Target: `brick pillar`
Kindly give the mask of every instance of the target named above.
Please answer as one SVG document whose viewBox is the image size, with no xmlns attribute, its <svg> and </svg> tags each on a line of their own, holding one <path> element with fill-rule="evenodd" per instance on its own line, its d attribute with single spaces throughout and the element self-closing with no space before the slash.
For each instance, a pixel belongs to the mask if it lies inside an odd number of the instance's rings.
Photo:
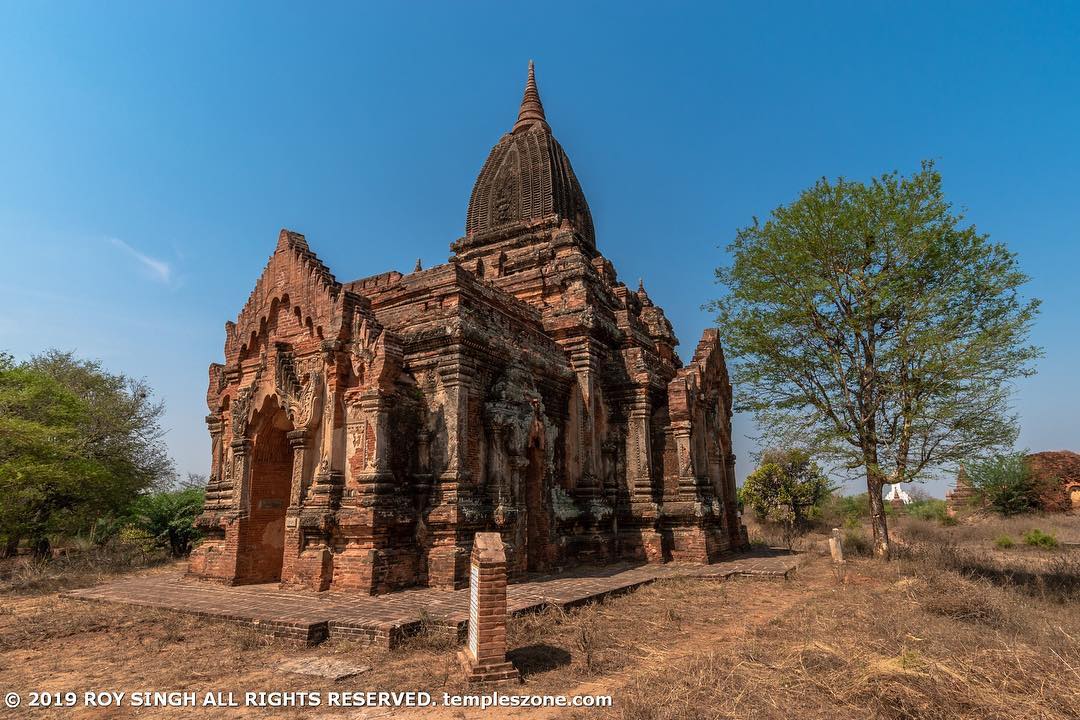
<svg viewBox="0 0 1080 720">
<path fill-rule="evenodd" d="M 467 681 L 507 683 L 519 681 L 519 672 L 506 658 L 506 624 L 507 612 L 506 589 L 506 562 L 505 549 L 499 533 L 476 533 L 471 554 L 470 609 L 467 646 L 459 655 Z"/>
<path fill-rule="evenodd" d="M 346 542 L 345 547 L 336 554 L 333 585 L 338 589 L 355 589 L 372 595 L 416 583 L 417 556 L 412 544 L 410 500 L 396 482 L 390 466 L 390 423 L 391 395 L 379 388 L 351 391 L 347 397 L 348 407 L 349 442 L 346 453 L 348 460 L 348 495 L 337 518 L 339 528 Z"/>
<path fill-rule="evenodd" d="M 639 393 L 632 401 L 629 408 L 626 440 L 627 476 L 628 490 L 632 503 L 652 503 L 652 490 L 650 411 L 651 407 L 646 393 Z"/>
<path fill-rule="evenodd" d="M 438 369 L 445 394 L 444 411 L 447 434 L 446 443 L 446 467 L 440 475 L 426 517 L 430 545 L 427 551 L 428 586 L 449 589 L 462 587 L 465 581 L 466 563 L 469 544 L 470 507 L 475 505 L 469 462 L 470 432 L 479 432 L 479 428 L 470 428 L 468 412 L 473 370 L 461 357 L 463 351 L 459 348 L 452 348 L 455 358 Z"/>
<path fill-rule="evenodd" d="M 234 485 L 232 495 L 232 505 L 233 509 L 245 515 L 250 509 L 250 495 L 251 467 L 252 463 L 251 452 L 253 444 L 252 440 L 247 438 L 233 439 L 231 445 L 233 453 L 234 472 L 233 470 Z M 236 485 L 239 485 L 240 492 L 236 492 Z"/>
<path fill-rule="evenodd" d="M 690 421 L 686 420 L 671 421 L 672 436 L 675 442 L 678 467 L 678 499 L 693 501 L 698 499 L 698 487 L 699 483 L 692 444 L 693 440 Z"/>
<path fill-rule="evenodd" d="M 232 504 L 232 493 L 233 489 L 231 473 L 225 472 L 224 422 L 219 415 L 214 414 L 206 416 L 206 421 L 212 441 L 211 469 L 205 497 L 204 511 L 227 510 Z"/>
<path fill-rule="evenodd" d="M 661 536 L 656 529 L 659 510 L 653 499 L 653 485 L 650 414 L 651 404 L 646 390 L 638 390 L 629 404 L 625 450 L 626 456 L 625 467 L 627 488 L 630 504 L 629 526 L 620 531 L 623 555 L 656 563 L 664 561 L 663 544 Z"/>
<path fill-rule="evenodd" d="M 298 584 L 298 561 L 303 544 L 303 536 L 299 521 L 303 495 L 304 471 L 309 443 L 308 431 L 303 429 L 289 431 L 287 438 L 293 453 L 293 465 L 291 477 L 289 506 L 286 511 L 284 538 L 284 552 L 281 579 L 282 585 Z M 326 588 L 316 587 L 321 590 Z"/>
<path fill-rule="evenodd" d="M 233 471 L 232 516 L 225 526 L 225 542 L 222 563 L 224 578 L 231 583 L 238 583 L 244 581 L 247 548 L 246 527 L 250 510 L 250 491 L 252 459 L 251 454 L 253 443 L 249 438 L 237 438 L 231 442 Z"/>
</svg>

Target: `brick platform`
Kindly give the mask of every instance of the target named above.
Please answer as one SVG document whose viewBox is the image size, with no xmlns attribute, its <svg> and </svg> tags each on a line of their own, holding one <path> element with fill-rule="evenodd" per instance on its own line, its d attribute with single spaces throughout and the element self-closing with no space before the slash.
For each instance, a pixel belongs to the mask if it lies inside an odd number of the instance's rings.
<svg viewBox="0 0 1080 720">
<path fill-rule="evenodd" d="M 63 597 L 153 607 L 236 622 L 279 636 L 314 645 L 328 638 L 346 637 L 390 647 L 420 628 L 425 619 L 462 633 L 467 626 L 469 613 L 469 589 L 450 591 L 423 588 L 376 596 L 328 592 L 318 593 L 278 589 L 278 585 L 228 586 L 187 578 L 178 573 L 128 578 L 90 588 L 62 593 Z M 797 555 L 752 554 L 737 556 L 709 565 L 671 563 L 638 565 L 621 564 L 596 568 L 578 568 L 568 572 L 530 577 L 507 586 L 507 604 L 510 615 L 540 610 L 546 606 L 573 607 L 665 578 L 696 577 L 721 580 L 736 576 L 755 576 L 784 579 L 796 568 Z"/>
</svg>

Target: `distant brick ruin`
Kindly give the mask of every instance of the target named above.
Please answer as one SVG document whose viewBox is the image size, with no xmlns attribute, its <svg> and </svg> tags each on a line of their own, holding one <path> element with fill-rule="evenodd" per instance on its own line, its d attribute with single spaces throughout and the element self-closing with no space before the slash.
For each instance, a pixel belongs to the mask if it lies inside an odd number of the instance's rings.
<svg viewBox="0 0 1080 720">
<path fill-rule="evenodd" d="M 1026 455 L 1026 460 L 1036 485 L 1039 489 L 1038 502 L 1041 510 L 1048 512 L 1080 511 L 1080 455 L 1070 450 L 1036 452 Z M 958 472 L 953 490 L 946 492 L 947 510 L 951 516 L 983 506 L 962 466 Z"/>
<path fill-rule="evenodd" d="M 189 574 L 235 584 L 277 582 L 290 586 L 378 594 L 411 586 L 466 587 L 472 539 L 478 531 L 498 532 L 505 543 L 508 575 L 623 559 L 708 562 L 748 543 L 736 509 L 734 457 L 731 446 L 731 389 L 717 331 L 706 330 L 687 366 L 677 356 L 672 326 L 641 285 L 635 291 L 618 280 L 613 265 L 598 251 L 589 207 L 567 156 L 547 124 L 531 65 L 517 122 L 488 155 L 470 196 L 464 237 L 452 243 L 450 263 L 405 274 L 394 271 L 343 283 L 317 258 L 302 235 L 285 230 L 237 321 L 226 323 L 225 364 L 211 364 L 208 395 L 212 461 L 204 511 L 197 521 L 206 538 L 190 556 Z"/>
<path fill-rule="evenodd" d="M 1041 481 L 1042 491 L 1040 495 L 1040 501 L 1043 509 L 1050 512 L 1073 510 L 1080 510 L 1080 454 L 1069 451 L 1062 450 L 1039 452 L 1027 455 L 1027 459 L 1033 475 Z"/>
</svg>

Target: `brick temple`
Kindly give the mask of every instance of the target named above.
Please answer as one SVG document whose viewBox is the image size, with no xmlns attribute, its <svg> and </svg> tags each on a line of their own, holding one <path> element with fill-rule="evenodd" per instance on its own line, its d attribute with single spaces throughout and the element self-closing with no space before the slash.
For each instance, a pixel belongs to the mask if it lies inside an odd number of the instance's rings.
<svg viewBox="0 0 1080 720">
<path fill-rule="evenodd" d="M 275 250 L 236 322 L 226 322 L 225 363 L 210 365 L 208 395 L 212 461 L 204 511 L 197 520 L 206 537 L 190 556 L 189 573 L 234 584 L 280 582 L 285 586 L 381 593 L 412 586 L 459 588 L 467 585 L 473 534 L 484 531 L 501 533 L 511 575 L 620 560 L 709 562 L 747 542 L 735 504 L 734 456 L 730 441 L 731 389 L 717 331 L 706 330 L 687 365 L 682 364 L 671 324 L 641 285 L 630 289 L 598 249 L 591 213 L 569 159 L 547 123 L 531 64 L 517 121 L 492 149 L 477 178 L 467 209 L 464 236 L 452 243 L 449 263 L 405 274 L 392 271 L 348 282 L 339 282 L 298 233 L 281 231 Z"/>
</svg>

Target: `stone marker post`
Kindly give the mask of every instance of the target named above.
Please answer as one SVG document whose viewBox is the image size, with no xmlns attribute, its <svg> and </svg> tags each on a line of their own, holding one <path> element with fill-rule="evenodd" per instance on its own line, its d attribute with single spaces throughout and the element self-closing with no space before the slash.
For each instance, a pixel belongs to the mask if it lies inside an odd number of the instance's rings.
<svg viewBox="0 0 1080 720">
<path fill-rule="evenodd" d="M 829 540 L 829 544 L 832 560 L 836 563 L 844 563 L 841 529 L 835 527 L 832 531 L 832 535 Z"/>
<path fill-rule="evenodd" d="M 474 538 L 470 571 L 470 609 L 467 647 L 457 655 L 465 670 L 466 679 L 470 682 L 516 682 L 519 678 L 519 672 L 506 658 L 506 625 L 507 611 L 506 588 L 506 553 L 499 533 L 477 533 Z"/>
</svg>

